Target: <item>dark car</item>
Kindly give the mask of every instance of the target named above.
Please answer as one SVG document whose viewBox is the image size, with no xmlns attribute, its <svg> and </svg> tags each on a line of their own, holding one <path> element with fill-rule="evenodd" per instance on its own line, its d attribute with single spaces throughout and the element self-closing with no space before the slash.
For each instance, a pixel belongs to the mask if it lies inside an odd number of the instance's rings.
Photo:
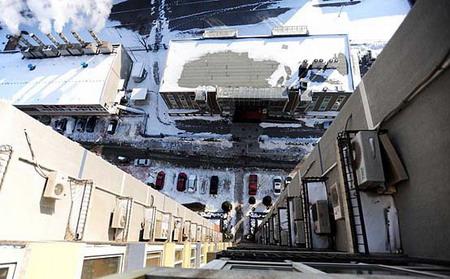
<svg viewBox="0 0 450 279">
<path fill-rule="evenodd" d="M 218 176 L 215 175 L 211 177 L 210 182 L 210 192 L 209 190 L 210 195 L 217 195 L 218 191 L 219 180 Z"/>
<path fill-rule="evenodd" d="M 251 174 L 249 177 L 249 185 L 248 183 L 249 191 L 249 195 L 256 195 L 257 191 L 257 175 L 255 174 Z"/>
<path fill-rule="evenodd" d="M 159 171 L 161 172 L 158 172 L 155 183 L 155 189 L 158 190 L 162 190 L 164 186 L 165 178 L 165 172 L 163 171 Z"/>
<path fill-rule="evenodd" d="M 186 189 L 187 175 L 184 173 L 182 172 L 178 174 L 177 185 L 177 190 L 181 192 L 184 192 Z"/>
<path fill-rule="evenodd" d="M 110 134 L 114 134 L 116 130 L 118 124 L 118 120 L 114 119 L 110 121 L 107 127 L 107 133 Z"/>
<path fill-rule="evenodd" d="M 85 128 L 86 132 L 90 133 L 94 132 L 95 126 L 96 126 L 97 118 L 96 116 L 94 116 L 90 117 L 87 121 L 86 126 Z"/>
</svg>

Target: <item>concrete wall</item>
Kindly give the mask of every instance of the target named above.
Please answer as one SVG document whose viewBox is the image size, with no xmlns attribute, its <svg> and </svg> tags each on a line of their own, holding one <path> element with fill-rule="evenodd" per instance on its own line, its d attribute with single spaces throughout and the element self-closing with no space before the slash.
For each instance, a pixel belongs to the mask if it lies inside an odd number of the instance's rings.
<svg viewBox="0 0 450 279">
<path fill-rule="evenodd" d="M 92 193 L 83 237 L 82 241 L 114 241 L 114 230 L 110 228 L 111 213 L 113 212 L 118 197 L 129 197 L 133 198 L 132 214 L 129 222 L 128 241 L 138 241 L 143 219 L 144 207 L 154 206 L 161 211 L 176 214 L 177 202 L 167 197 L 105 161 L 100 157 L 84 149 L 78 144 L 66 138 L 20 111 L 5 103 L 0 103 L 0 145 L 7 144 L 12 146 L 13 153 L 0 190 L 0 222 L 2 228 L 0 232 L 0 239 L 14 241 L 73 240 L 74 234 L 69 224 L 74 222 L 73 218 L 77 218 L 80 207 L 77 201 L 78 196 L 74 195 L 77 186 L 71 186 L 72 190 L 62 200 L 52 200 L 42 198 L 46 180 L 35 167 L 35 161 L 39 164 L 45 173 L 51 170 L 56 170 L 74 179 L 91 181 L 95 188 Z M 205 220 L 211 229 L 214 225 L 193 212 L 188 215 L 192 221 L 201 223 Z M 23 129 L 26 129 L 35 157 L 33 158 Z"/>
<path fill-rule="evenodd" d="M 449 125 L 450 113 L 448 107 L 450 100 L 448 89 L 450 85 L 450 74 L 448 69 L 438 70 L 450 51 L 450 1 L 418 1 L 408 16 L 380 55 L 355 92 L 349 99 L 334 122 L 324 135 L 316 148 L 297 168 L 303 176 L 321 176 L 325 171 L 328 178 L 327 186 L 331 186 L 338 178 L 337 168 L 333 166 L 336 161 L 336 149 L 335 145 L 337 133 L 345 129 L 352 130 L 380 128 L 388 130 L 388 134 L 401 158 L 409 176 L 409 180 L 397 185 L 398 192 L 393 195 L 398 210 L 403 250 L 408 256 L 446 259 L 450 259 L 450 242 L 447 238 L 447 234 L 450 230 L 450 207 L 448 200 L 450 189 L 447 184 L 450 179 Z M 340 237 L 339 221 L 336 248 L 340 250 L 345 247 L 345 238 Z M 413 93 L 425 82 L 437 76 L 417 94 Z"/>
</svg>

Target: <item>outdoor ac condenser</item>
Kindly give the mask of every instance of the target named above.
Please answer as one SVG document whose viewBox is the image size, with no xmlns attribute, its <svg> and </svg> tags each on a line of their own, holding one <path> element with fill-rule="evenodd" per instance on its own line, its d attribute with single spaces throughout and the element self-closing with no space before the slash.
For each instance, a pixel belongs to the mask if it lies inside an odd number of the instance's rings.
<svg viewBox="0 0 450 279">
<path fill-rule="evenodd" d="M 111 228 L 120 229 L 126 228 L 125 227 L 127 219 L 126 212 L 126 207 L 121 203 L 123 202 L 119 201 L 115 208 L 113 212 L 113 216 L 111 224 Z"/>
<path fill-rule="evenodd" d="M 318 200 L 317 202 L 313 204 L 312 209 L 312 213 L 314 224 L 314 232 L 317 234 L 329 234 L 331 233 L 331 229 L 329 217 L 328 206 L 328 201 L 326 200 Z"/>
<path fill-rule="evenodd" d="M 359 189 L 367 189 L 377 187 L 383 184 L 385 180 L 378 136 L 377 131 L 359 131 L 351 141 L 354 154 L 354 165 Z"/>
<path fill-rule="evenodd" d="M 49 172 L 47 175 L 47 179 L 44 192 L 42 197 L 53 199 L 62 199 L 65 195 L 66 197 L 66 191 L 67 193 L 69 187 L 68 182 L 69 184 L 67 177 L 57 172 Z"/>
</svg>

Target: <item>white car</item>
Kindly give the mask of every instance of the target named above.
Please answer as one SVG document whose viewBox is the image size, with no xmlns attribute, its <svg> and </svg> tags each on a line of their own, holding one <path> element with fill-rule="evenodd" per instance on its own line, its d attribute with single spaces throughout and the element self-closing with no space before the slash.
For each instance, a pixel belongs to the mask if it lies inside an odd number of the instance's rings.
<svg viewBox="0 0 450 279">
<path fill-rule="evenodd" d="M 275 176 L 273 179 L 273 189 L 274 195 L 280 195 L 280 194 L 282 190 L 282 178 L 279 176 Z"/>
<path fill-rule="evenodd" d="M 150 159 L 135 159 L 134 164 L 134 166 L 150 166 Z"/>
<path fill-rule="evenodd" d="M 191 193 L 192 193 L 196 192 L 197 188 L 197 176 L 195 175 L 190 175 L 188 179 L 188 184 L 187 191 Z"/>
</svg>

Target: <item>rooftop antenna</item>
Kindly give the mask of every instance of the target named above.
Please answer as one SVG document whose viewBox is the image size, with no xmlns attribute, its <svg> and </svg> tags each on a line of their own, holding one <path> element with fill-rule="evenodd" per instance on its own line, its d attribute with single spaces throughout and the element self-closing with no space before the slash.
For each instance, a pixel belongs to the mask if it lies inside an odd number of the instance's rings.
<svg viewBox="0 0 450 279">
<path fill-rule="evenodd" d="M 37 42 L 41 47 L 46 47 L 46 45 L 33 33 L 31 33 L 30 36 L 33 40 Z"/>
<path fill-rule="evenodd" d="M 94 32 L 93 30 L 88 30 L 88 31 L 93 38 L 99 46 L 100 44 L 101 46 L 102 42 L 97 36 Z"/>
<path fill-rule="evenodd" d="M 46 34 L 46 35 L 55 46 L 59 47 L 60 45 L 60 44 L 56 39 L 51 33 L 50 33 Z"/>
<path fill-rule="evenodd" d="M 80 44 L 84 46 L 85 45 L 87 44 L 76 31 L 71 31 L 71 33 L 74 37 Z"/>
</svg>

